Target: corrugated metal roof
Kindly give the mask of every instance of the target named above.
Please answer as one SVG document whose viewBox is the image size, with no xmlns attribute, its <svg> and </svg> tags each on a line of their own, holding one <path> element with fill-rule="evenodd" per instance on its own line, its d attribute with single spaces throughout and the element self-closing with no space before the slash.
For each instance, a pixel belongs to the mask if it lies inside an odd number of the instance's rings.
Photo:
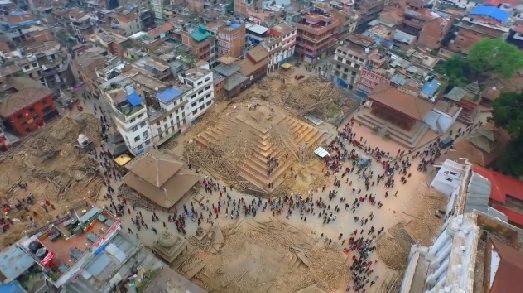
<svg viewBox="0 0 523 293">
<path fill-rule="evenodd" d="M 465 208 L 465 213 L 468 213 L 477 210 L 481 212 L 488 213 L 488 206 L 491 190 L 491 184 L 489 180 L 482 176 L 474 172 L 473 172 L 471 177 L 467 191 L 467 198 Z"/>
<path fill-rule="evenodd" d="M 510 17 L 509 13 L 503 10 L 493 6 L 476 6 L 470 13 L 470 15 L 485 16 L 490 17 L 502 23 L 506 22 Z"/>
<path fill-rule="evenodd" d="M 0 273 L 8 279 L 15 279 L 19 277 L 22 273 L 28 269 L 34 264 L 34 260 L 26 253 L 20 248 L 14 245 L 6 250 L 0 253 Z"/>
</svg>

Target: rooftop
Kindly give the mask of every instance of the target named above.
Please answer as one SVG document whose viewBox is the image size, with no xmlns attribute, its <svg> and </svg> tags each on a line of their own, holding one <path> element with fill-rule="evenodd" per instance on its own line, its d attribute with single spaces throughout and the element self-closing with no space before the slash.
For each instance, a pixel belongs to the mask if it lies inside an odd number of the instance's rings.
<svg viewBox="0 0 523 293">
<path fill-rule="evenodd" d="M 156 150 L 152 150 L 147 153 L 140 155 L 134 159 L 125 166 L 130 172 L 125 175 L 124 179 L 124 183 L 139 193 L 148 198 L 160 206 L 165 208 L 169 208 L 176 204 L 200 179 L 199 175 L 193 170 L 183 169 L 184 164 L 175 159 L 174 155 Z"/>
<path fill-rule="evenodd" d="M 385 83 L 382 83 L 377 85 L 369 96 L 372 99 L 403 113 L 421 122 L 425 116 L 435 107 L 432 104 L 425 100 L 402 92 L 396 88 Z"/>
<path fill-rule="evenodd" d="M 510 17 L 509 13 L 499 8 L 492 6 L 487 6 L 479 5 L 474 7 L 472 11 L 471 10 L 470 15 L 489 17 L 501 23 L 505 23 Z"/>
<path fill-rule="evenodd" d="M 0 116 L 5 117 L 12 115 L 26 107 L 29 106 L 42 99 L 53 94 L 52 90 L 42 85 L 36 81 L 28 77 L 6 77 L 3 83 L 0 80 Z"/>
<path fill-rule="evenodd" d="M 48 268 L 52 271 L 48 274 L 54 282 L 62 283 L 66 282 L 72 275 L 72 268 L 85 262 L 85 256 L 93 254 L 107 242 L 111 239 L 120 227 L 120 223 L 114 215 L 108 211 L 82 202 L 71 210 L 69 215 L 56 221 L 50 225 L 33 232 L 31 236 L 26 237 L 20 241 L 19 246 L 36 261 L 44 267 Z"/>
</svg>

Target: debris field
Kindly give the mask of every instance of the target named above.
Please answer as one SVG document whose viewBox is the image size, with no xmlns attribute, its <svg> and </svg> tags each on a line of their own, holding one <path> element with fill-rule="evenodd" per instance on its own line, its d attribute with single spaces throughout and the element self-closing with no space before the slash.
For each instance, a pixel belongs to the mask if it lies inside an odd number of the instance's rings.
<svg viewBox="0 0 523 293">
<path fill-rule="evenodd" d="M 0 247 L 6 247 L 19 239 L 23 231 L 31 229 L 30 216 L 39 227 L 59 214 L 67 211 L 66 206 L 71 206 L 85 198 L 90 199 L 96 198 L 103 183 L 99 173 L 98 164 L 87 154 L 82 152 L 76 147 L 79 134 L 84 134 L 93 141 L 97 141 L 100 135 L 98 119 L 93 115 L 85 113 L 77 113 L 62 117 L 49 123 L 36 132 L 22 139 L 20 144 L 1 154 L 0 172 L 3 174 L 0 179 L 0 189 L 3 195 L 4 204 L 12 206 L 20 205 L 19 200 L 22 204 L 20 209 L 14 207 L 9 213 L 9 217 L 14 223 L 9 228 L 0 241 Z M 47 212 L 43 209 L 42 205 L 48 199 L 55 208 Z M 32 206 L 24 202 L 31 192 L 35 196 Z M 27 190 L 20 188 L 18 184 L 27 184 Z"/>
<path fill-rule="evenodd" d="M 301 230 L 289 224 L 276 220 L 271 220 L 267 222 L 244 221 L 222 228 L 214 227 L 204 235 L 189 237 L 192 249 L 180 257 L 171 264 L 172 268 L 180 272 L 192 281 L 210 292 L 265 293 L 295 292 L 308 286 L 316 285 L 327 292 L 333 292 L 344 288 L 350 279 L 350 262 L 337 245 L 327 246 L 308 231 Z"/>
</svg>

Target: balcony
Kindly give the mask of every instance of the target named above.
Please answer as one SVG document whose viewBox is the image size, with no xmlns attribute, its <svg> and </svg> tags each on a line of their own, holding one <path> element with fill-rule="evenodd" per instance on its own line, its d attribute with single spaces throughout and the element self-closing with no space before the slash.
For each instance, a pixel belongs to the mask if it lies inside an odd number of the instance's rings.
<svg viewBox="0 0 523 293">
<path fill-rule="evenodd" d="M 332 22 L 330 23 L 325 25 L 317 24 L 313 24 L 301 23 L 297 25 L 297 29 L 300 30 L 307 32 L 314 35 L 319 35 L 324 34 L 330 30 L 337 28 L 338 24 L 337 22 Z"/>
</svg>

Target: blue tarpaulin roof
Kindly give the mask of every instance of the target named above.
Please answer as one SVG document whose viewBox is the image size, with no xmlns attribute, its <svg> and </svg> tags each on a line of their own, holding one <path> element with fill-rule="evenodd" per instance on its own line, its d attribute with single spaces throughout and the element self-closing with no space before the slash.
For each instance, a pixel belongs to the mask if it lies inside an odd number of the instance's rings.
<svg viewBox="0 0 523 293">
<path fill-rule="evenodd" d="M 0 254 L 0 272 L 8 279 L 14 279 L 18 278 L 21 274 L 30 268 L 34 263 L 33 259 L 28 255 L 20 248 L 16 246 L 11 246 L 9 249 L 1 253 Z"/>
<path fill-rule="evenodd" d="M 0 293 L 25 293 L 26 291 L 22 289 L 22 288 L 19 284 L 15 283 L 10 283 L 8 284 L 0 284 Z"/>
<path fill-rule="evenodd" d="M 440 85 L 440 84 L 437 80 L 433 79 L 432 81 L 426 83 L 423 88 L 421 92 L 430 97 L 434 96 L 434 95 L 439 87 Z"/>
<path fill-rule="evenodd" d="M 157 95 L 157 98 L 164 103 L 166 103 L 170 102 L 178 97 L 182 94 L 182 90 L 181 90 L 177 88 L 167 88 L 162 92 Z"/>
<path fill-rule="evenodd" d="M 366 31 L 362 34 L 365 36 L 370 37 L 377 43 L 381 43 L 383 40 L 383 39 L 373 34 L 368 31 Z"/>
<path fill-rule="evenodd" d="M 470 15 L 487 16 L 488 16 L 502 23 L 506 22 L 509 18 L 510 17 L 509 13 L 503 10 L 493 6 L 485 6 L 481 5 L 483 6 L 476 6 L 470 13 Z"/>
<path fill-rule="evenodd" d="M 359 162 L 360 165 L 364 165 L 367 164 L 368 160 L 366 159 L 361 159 Z"/>
<path fill-rule="evenodd" d="M 140 96 L 135 92 L 133 92 L 133 93 L 127 96 L 127 101 L 133 106 L 137 106 L 141 104 L 142 102 L 142 100 Z"/>
</svg>

